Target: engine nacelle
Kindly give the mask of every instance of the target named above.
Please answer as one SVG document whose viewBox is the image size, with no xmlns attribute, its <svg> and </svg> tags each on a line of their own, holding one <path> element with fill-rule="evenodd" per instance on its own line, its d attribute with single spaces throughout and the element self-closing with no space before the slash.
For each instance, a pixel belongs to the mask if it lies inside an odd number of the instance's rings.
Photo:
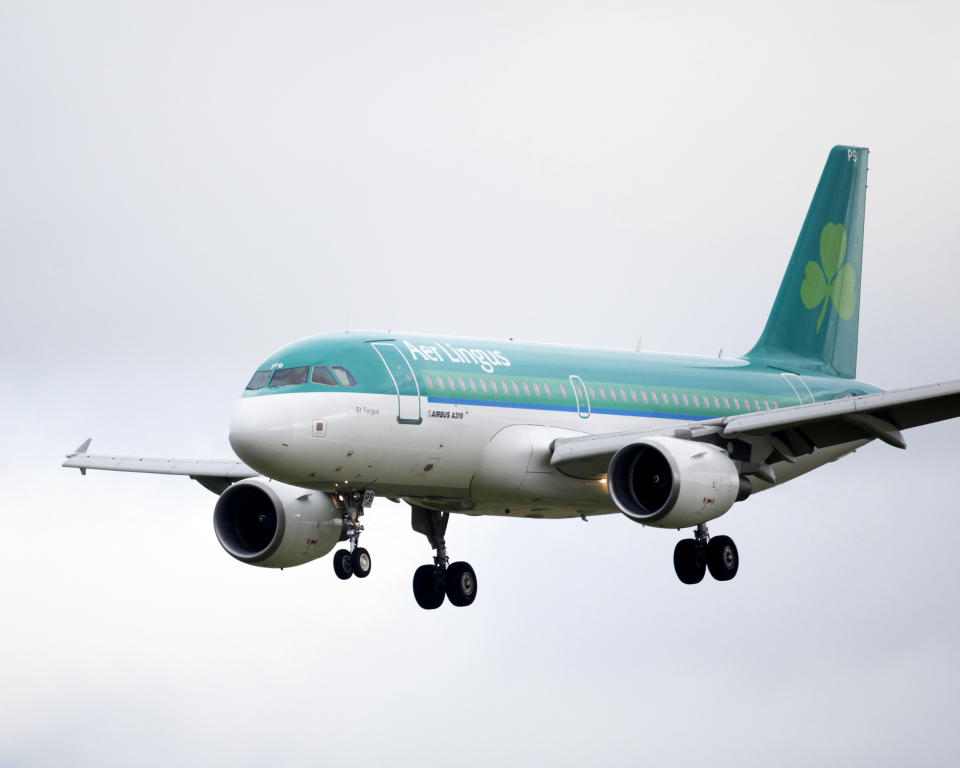
<svg viewBox="0 0 960 768">
<path fill-rule="evenodd" d="M 342 517 L 327 493 L 299 488 L 254 477 L 234 484 L 221 494 L 214 511 L 214 527 L 219 542 L 230 555 L 244 563 L 265 567 L 293 567 L 328 554 L 341 538 Z"/>
<path fill-rule="evenodd" d="M 736 501 L 749 495 L 749 482 L 741 478 L 734 463 L 723 449 L 710 444 L 669 437 L 651 437 L 625 447 L 616 453 L 610 462 L 607 478 L 609 493 L 617 507 L 629 518 L 645 525 L 667 528 L 680 528 L 694 526 L 720 516 L 728 511 Z"/>
</svg>

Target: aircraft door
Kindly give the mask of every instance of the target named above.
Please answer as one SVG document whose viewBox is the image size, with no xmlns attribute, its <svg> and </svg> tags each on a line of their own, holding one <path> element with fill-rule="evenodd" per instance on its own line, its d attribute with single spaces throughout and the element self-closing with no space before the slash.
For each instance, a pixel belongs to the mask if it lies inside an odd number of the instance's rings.
<svg viewBox="0 0 960 768">
<path fill-rule="evenodd" d="M 398 423 L 417 424 L 422 423 L 420 394 L 419 386 L 414 372 L 409 362 L 396 344 L 389 342 L 370 342 L 372 346 L 384 364 L 395 386 L 398 398 Z"/>
<path fill-rule="evenodd" d="M 573 391 L 579 417 L 584 419 L 589 418 L 591 412 L 589 399 L 587 389 L 581 377 L 574 375 L 570 375 L 569 378 Z"/>
<path fill-rule="evenodd" d="M 803 379 L 797 374 L 783 372 L 781 375 L 796 395 L 800 404 L 814 403 L 815 399 L 809 387 Z"/>
</svg>

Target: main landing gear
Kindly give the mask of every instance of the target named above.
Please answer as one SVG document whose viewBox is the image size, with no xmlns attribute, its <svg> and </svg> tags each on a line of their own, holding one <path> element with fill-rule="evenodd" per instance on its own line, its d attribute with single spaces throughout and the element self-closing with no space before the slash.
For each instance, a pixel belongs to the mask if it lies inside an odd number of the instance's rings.
<svg viewBox="0 0 960 768">
<path fill-rule="evenodd" d="M 335 552 L 333 558 L 333 567 L 338 578 L 345 580 L 355 575 L 359 578 L 364 578 L 369 575 L 371 568 L 371 557 L 367 550 L 358 546 L 359 537 L 364 528 L 359 522 L 359 518 L 364 514 L 364 509 L 371 507 L 374 497 L 374 492 L 369 490 L 364 492 L 354 492 L 342 495 L 340 499 L 344 507 L 343 520 L 343 526 L 346 537 L 349 541 L 350 549 L 340 549 Z"/>
<path fill-rule="evenodd" d="M 738 551 L 732 539 L 727 536 L 716 536 L 711 538 L 706 525 L 701 523 L 697 528 L 693 539 L 686 539 L 679 541 L 674 550 L 674 567 L 679 580 L 686 584 L 697 584 L 704 578 L 705 572 L 708 568 L 712 577 L 718 581 L 732 580 L 738 571 L 739 561 Z"/>
<path fill-rule="evenodd" d="M 440 607 L 446 596 L 453 605 L 461 607 L 471 605 L 477 594 L 477 580 L 473 568 L 466 562 L 449 563 L 445 543 L 445 532 L 449 518 L 449 512 L 440 512 L 412 505 L 411 523 L 414 530 L 425 535 L 436 554 L 433 564 L 422 565 L 415 571 L 413 579 L 413 590 L 416 601 L 422 608 L 430 610 Z"/>
</svg>

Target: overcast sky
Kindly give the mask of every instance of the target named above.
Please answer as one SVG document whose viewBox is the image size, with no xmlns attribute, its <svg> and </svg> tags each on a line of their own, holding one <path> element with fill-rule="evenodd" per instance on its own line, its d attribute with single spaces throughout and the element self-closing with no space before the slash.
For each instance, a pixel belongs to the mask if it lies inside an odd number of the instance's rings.
<svg viewBox="0 0 960 768">
<path fill-rule="evenodd" d="M 232 3 L 0 3 L 0 352 L 4 361 L 0 589 L 0 762 L 5 766 L 392 764 L 525 765 L 946 765 L 960 762 L 956 465 L 960 422 L 909 431 L 907 453 L 878 444 L 786 486 L 750 499 L 710 526 L 738 541 L 742 569 L 734 582 L 681 586 L 671 568 L 676 532 L 640 528 L 619 514 L 584 522 L 453 518 L 447 536 L 452 555 L 477 568 L 479 597 L 470 609 L 419 610 L 410 591 L 412 571 L 431 556 L 425 540 L 410 530 L 407 507 L 379 501 L 365 520 L 374 569 L 369 580 L 337 581 L 328 558 L 283 572 L 246 567 L 223 553 L 212 532 L 213 495 L 186 479 L 60 470 L 61 455 L 91 435 L 94 448 L 144 455 L 230 456 L 226 425 L 233 402 L 258 362 L 291 339 L 350 326 L 625 347 L 735 355 L 749 348 L 762 328 L 830 146 L 841 142 L 870 146 L 858 375 L 886 387 L 960 378 L 960 312 L 957 308 L 960 152 L 960 7 L 934 3 L 657 4 L 594 2 Z"/>
</svg>

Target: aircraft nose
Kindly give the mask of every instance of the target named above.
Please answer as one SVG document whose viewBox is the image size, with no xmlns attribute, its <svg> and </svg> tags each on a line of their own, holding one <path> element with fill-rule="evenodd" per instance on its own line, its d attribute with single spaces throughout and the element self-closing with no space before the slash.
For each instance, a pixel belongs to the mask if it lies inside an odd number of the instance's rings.
<svg viewBox="0 0 960 768">
<path fill-rule="evenodd" d="M 283 397 L 277 396 L 240 398 L 234 406 L 229 425 L 229 441 L 236 455 L 246 464 L 262 474 L 276 478 L 282 471 L 283 460 L 288 455 L 292 430 L 292 423 Z"/>
</svg>

